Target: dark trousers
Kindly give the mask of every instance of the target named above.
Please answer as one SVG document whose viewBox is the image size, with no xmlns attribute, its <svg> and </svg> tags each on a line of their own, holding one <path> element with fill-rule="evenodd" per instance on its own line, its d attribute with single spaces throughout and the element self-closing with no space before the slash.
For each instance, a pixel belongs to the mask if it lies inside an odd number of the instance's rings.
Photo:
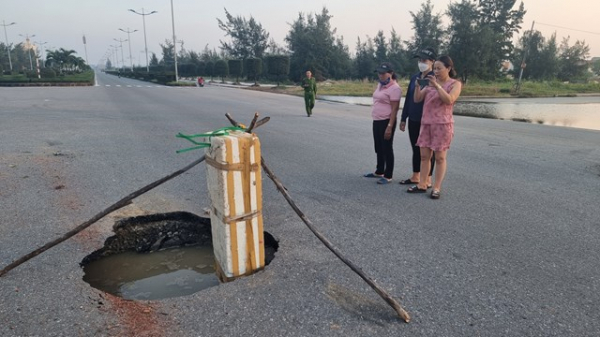
<svg viewBox="0 0 600 337">
<path fill-rule="evenodd" d="M 421 123 L 419 122 L 414 122 L 409 119 L 408 122 L 408 131 L 413 153 L 412 162 L 413 172 L 420 172 L 421 158 L 420 151 L 420 147 L 416 145 L 419 135 Z M 435 160 L 434 154 L 432 155 L 431 164 L 431 168 L 429 174 L 431 176 L 434 168 Z"/>
<path fill-rule="evenodd" d="M 393 175 L 394 165 L 393 141 L 395 132 L 395 123 L 392 127 L 392 133 L 389 140 L 385 140 L 384 137 L 385 131 L 390 121 L 388 118 L 387 120 L 373 121 L 373 133 L 375 149 L 377 156 L 377 165 L 375 173 L 378 174 L 383 174 L 386 179 L 391 179 Z"/>
</svg>

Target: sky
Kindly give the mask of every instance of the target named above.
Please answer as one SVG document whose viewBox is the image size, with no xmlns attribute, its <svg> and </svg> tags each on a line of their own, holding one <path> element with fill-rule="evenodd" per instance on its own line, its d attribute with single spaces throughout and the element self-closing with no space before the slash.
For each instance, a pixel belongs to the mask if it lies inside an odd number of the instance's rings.
<svg viewBox="0 0 600 337">
<path fill-rule="evenodd" d="M 123 46 L 116 53 L 120 63 L 123 57 L 126 66 L 131 63 L 145 65 L 143 17 L 127 10 L 132 9 L 147 13 L 154 11 L 158 13 L 146 16 L 146 33 L 149 53 L 154 52 L 161 58 L 160 44 L 173 38 L 171 0 L 0 0 L 0 18 L 4 24 L 17 23 L 6 27 L 8 43 L 24 42 L 26 36 L 32 36 L 31 41 L 42 46 L 42 50 L 63 48 L 76 50 L 78 56 L 86 59 L 86 48 L 88 64 L 97 65 L 109 52 L 112 46 L 122 46 L 120 40 L 128 40 L 128 34 L 118 29 L 138 31 L 130 34 L 131 41 L 122 42 Z M 375 2 L 360 0 L 255 0 L 251 1 L 245 0 L 172 0 L 176 39 L 182 41 L 185 49 L 200 52 L 207 46 L 219 50 L 220 40 L 229 41 L 223 31 L 218 28 L 217 18 L 226 21 L 224 7 L 234 16 L 254 17 L 279 45 L 285 46 L 284 39 L 290 29 L 290 24 L 298 18 L 299 13 L 320 13 L 324 6 L 330 11 L 332 27 L 337 29 L 336 35 L 342 37 L 352 52 L 359 37 L 363 42 L 367 36 L 373 38 L 381 29 L 388 38 L 393 28 L 403 41 L 413 38 L 411 17 L 410 12 L 417 13 L 423 0 Z M 526 11 L 520 34 L 530 29 L 534 20 L 536 28 L 547 38 L 556 31 L 558 43 L 565 37 L 570 36 L 571 47 L 577 40 L 584 40 L 590 48 L 590 57 L 600 56 L 600 28 L 597 24 L 600 0 L 579 0 L 576 10 L 568 0 L 523 0 Z M 449 4 L 460 0 L 431 0 L 435 13 L 444 14 Z M 82 35 L 86 35 L 86 45 L 83 44 Z M 129 43 L 131 43 L 131 60 L 129 56 Z"/>
</svg>

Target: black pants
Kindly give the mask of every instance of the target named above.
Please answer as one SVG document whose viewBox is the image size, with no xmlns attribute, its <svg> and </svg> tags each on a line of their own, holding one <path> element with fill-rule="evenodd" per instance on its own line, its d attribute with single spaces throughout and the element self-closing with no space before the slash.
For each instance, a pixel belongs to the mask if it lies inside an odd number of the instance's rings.
<svg viewBox="0 0 600 337">
<path fill-rule="evenodd" d="M 413 153 L 412 162 L 413 172 L 420 172 L 421 158 L 420 151 L 420 147 L 416 145 L 419 135 L 421 123 L 419 122 L 414 122 L 409 119 L 408 122 L 408 131 Z M 430 177 L 433 172 L 435 162 L 435 158 L 432 154 L 431 164 L 431 168 L 429 174 Z"/>
<path fill-rule="evenodd" d="M 393 141 L 395 132 L 395 123 L 392 127 L 392 133 L 389 140 L 385 140 L 384 137 L 385 131 L 390 121 L 388 118 L 387 120 L 373 121 L 373 133 L 375 149 L 377 156 L 377 165 L 375 173 L 378 174 L 383 174 L 386 179 L 391 179 L 393 175 L 394 165 Z"/>
</svg>

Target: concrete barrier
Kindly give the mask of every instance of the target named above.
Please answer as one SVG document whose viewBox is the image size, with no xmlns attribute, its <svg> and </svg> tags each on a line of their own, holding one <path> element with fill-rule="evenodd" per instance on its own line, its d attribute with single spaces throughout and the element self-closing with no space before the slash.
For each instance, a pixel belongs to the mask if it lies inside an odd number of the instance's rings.
<svg viewBox="0 0 600 337">
<path fill-rule="evenodd" d="M 211 137 L 211 145 L 206 151 L 207 183 L 212 204 L 211 215 L 213 245 L 217 267 L 217 274 L 223 282 L 230 281 L 240 276 L 249 275 L 265 267 L 262 207 L 262 189 L 261 168 L 260 164 L 261 156 L 259 139 L 255 135 L 236 131 L 232 131 L 227 136 Z"/>
</svg>

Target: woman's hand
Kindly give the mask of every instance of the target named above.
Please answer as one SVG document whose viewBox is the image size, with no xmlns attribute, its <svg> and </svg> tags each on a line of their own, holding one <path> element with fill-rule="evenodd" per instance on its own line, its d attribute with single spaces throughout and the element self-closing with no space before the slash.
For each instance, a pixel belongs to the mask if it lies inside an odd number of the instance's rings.
<svg viewBox="0 0 600 337">
<path fill-rule="evenodd" d="M 419 103 L 423 101 L 424 97 L 424 90 L 421 90 L 421 87 L 419 83 L 417 78 L 415 81 L 414 91 L 415 90 L 413 97 L 413 101 L 416 103 Z"/>
<path fill-rule="evenodd" d="M 429 86 L 436 88 L 440 86 L 439 85 L 437 82 L 437 78 L 433 75 L 428 75 L 427 78 L 429 81 Z"/>
<path fill-rule="evenodd" d="M 384 136 L 384 140 L 387 140 L 391 139 L 392 131 L 393 126 L 392 125 L 388 125 L 385 131 Z"/>
<path fill-rule="evenodd" d="M 406 123 L 407 122 L 401 122 L 399 126 L 399 130 L 403 132 L 405 131 Z"/>
</svg>

